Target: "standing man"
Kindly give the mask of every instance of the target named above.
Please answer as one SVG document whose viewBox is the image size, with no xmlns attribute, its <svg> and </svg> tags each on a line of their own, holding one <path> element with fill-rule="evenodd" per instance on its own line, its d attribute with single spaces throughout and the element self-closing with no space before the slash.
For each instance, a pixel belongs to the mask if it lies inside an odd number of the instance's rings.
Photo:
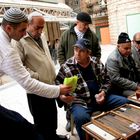
<svg viewBox="0 0 140 140">
<path fill-rule="evenodd" d="M 18 42 L 13 42 L 13 45 L 17 47 L 19 53 L 23 64 L 29 72 L 32 78 L 34 78 L 40 81 L 48 84 L 53 85 L 55 80 L 56 75 L 55 74 L 55 69 L 53 61 L 52 61 L 48 46 L 47 45 L 47 41 L 45 35 L 42 33 L 45 23 L 44 17 L 40 13 L 36 12 L 31 12 L 33 13 L 29 14 L 28 19 L 29 23 L 27 29 L 27 34 Z M 67 140 L 67 138 L 61 135 L 62 136 L 60 136 L 56 134 L 57 124 L 57 109 L 55 99 L 46 98 L 33 94 L 27 94 L 29 107 L 32 115 L 33 115 L 35 125 L 36 125 L 39 132 L 43 135 L 46 140 Z"/>
<path fill-rule="evenodd" d="M 60 42 L 58 50 L 58 60 L 60 65 L 62 65 L 68 58 L 72 57 L 74 53 L 74 49 L 73 45 L 75 44 L 78 39 L 85 38 L 89 40 L 90 40 L 91 44 L 91 55 L 97 57 L 99 60 L 101 57 L 101 48 L 97 37 L 95 33 L 89 28 L 89 24 L 92 24 L 92 22 L 91 18 L 89 14 L 85 12 L 79 12 L 77 16 L 77 20 L 75 24 L 69 29 L 63 32 L 63 33 L 60 39 Z M 65 109 L 67 110 L 66 115 L 67 122 L 66 129 L 69 133 L 71 127 L 70 122 L 70 114 L 69 110 Z"/>
<path fill-rule="evenodd" d="M 93 52 L 90 54 L 100 59 L 101 55 L 101 50 L 98 39 L 94 32 L 89 28 L 89 24 L 92 24 L 92 22 L 91 18 L 89 14 L 85 12 L 80 12 L 82 13 L 78 13 L 77 18 L 77 20 L 75 24 L 69 29 L 63 32 L 63 33 L 60 39 L 60 44 L 58 50 L 58 60 L 60 64 L 60 65 L 64 63 L 68 58 L 72 57 L 74 53 L 74 49 L 73 46 L 76 42 L 78 39 L 85 38 L 89 40 L 90 40 L 91 44 L 91 51 Z"/>
<path fill-rule="evenodd" d="M 28 20 L 26 16 L 20 9 L 14 8 L 10 8 L 4 14 L 0 29 L 0 76 L 6 74 L 10 76 L 18 82 L 23 88 L 27 90 L 31 93 L 36 94 L 36 95 L 48 98 L 56 98 L 61 94 L 66 94 L 70 92 L 71 91 L 71 87 L 63 85 L 58 86 L 54 85 L 49 85 L 34 79 L 35 78 L 31 78 L 30 74 L 25 68 L 22 63 L 18 53 L 17 52 L 12 46 L 11 43 L 11 39 L 18 41 L 26 34 L 26 29 L 28 24 Z M 33 138 L 29 137 L 29 134 L 32 134 L 34 130 L 34 126 L 28 122 L 21 116 L 17 113 L 13 111 L 7 109 L 1 106 L 0 107 L 0 125 L 1 135 L 6 134 L 7 139 L 5 137 L 5 140 L 14 139 L 15 140 L 23 140 L 28 139 L 33 140 Z M 26 133 L 24 132 L 27 131 Z"/>
</svg>

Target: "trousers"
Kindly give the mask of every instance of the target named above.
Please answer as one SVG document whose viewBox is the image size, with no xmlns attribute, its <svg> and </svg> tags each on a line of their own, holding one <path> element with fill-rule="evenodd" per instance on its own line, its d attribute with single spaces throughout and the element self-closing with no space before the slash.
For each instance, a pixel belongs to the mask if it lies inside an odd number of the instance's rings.
<svg viewBox="0 0 140 140">
<path fill-rule="evenodd" d="M 34 140 L 44 140 L 42 136 L 40 135 L 36 129 L 36 127 L 25 119 L 25 118 L 18 113 L 18 112 L 10 110 L 0 105 L 0 139 L 3 140 L 11 140 L 9 139 L 18 140 L 27 140 L 25 139 Z"/>
<path fill-rule="evenodd" d="M 126 103 L 129 103 L 129 100 L 126 98 L 121 96 L 115 95 L 111 94 L 113 95 L 106 96 L 106 102 L 102 105 L 100 105 L 95 102 L 94 102 L 88 106 L 83 106 L 79 104 L 76 104 L 72 105 L 71 112 L 73 116 L 76 127 L 76 129 L 80 138 L 80 140 L 85 140 L 86 138 L 85 139 L 85 134 L 83 130 L 82 129 L 82 125 L 90 121 L 92 113 L 95 111 L 108 111 L 122 105 Z"/>
</svg>

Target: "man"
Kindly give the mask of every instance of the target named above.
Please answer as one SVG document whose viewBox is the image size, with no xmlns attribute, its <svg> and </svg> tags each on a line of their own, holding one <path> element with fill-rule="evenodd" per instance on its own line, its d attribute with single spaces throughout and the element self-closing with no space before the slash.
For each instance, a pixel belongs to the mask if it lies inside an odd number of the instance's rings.
<svg viewBox="0 0 140 140">
<path fill-rule="evenodd" d="M 79 14 L 78 12 L 77 19 L 76 24 L 75 24 L 69 29 L 65 31 L 64 32 L 61 37 L 60 39 L 60 43 L 58 49 L 58 60 L 60 65 L 61 65 L 69 58 L 73 56 L 74 50 L 73 46 L 76 42 L 78 39 L 85 38 L 89 39 L 91 43 L 91 54 L 99 59 L 100 59 L 101 55 L 101 50 L 98 39 L 95 33 L 89 28 L 89 24 L 92 24 L 92 20 L 89 14 L 85 12 L 80 12 Z M 66 116 L 68 122 L 66 126 L 66 130 L 69 131 L 70 131 L 70 113 L 67 109 Z"/>
<path fill-rule="evenodd" d="M 73 47 L 74 47 L 74 56 L 69 59 L 63 64 L 61 65 L 60 69 L 56 78 L 56 83 L 61 85 L 64 81 L 65 77 L 79 76 L 78 77 L 77 86 L 74 92 L 74 95 L 73 93 L 71 94 L 75 96 L 72 98 L 70 93 L 70 96 L 66 96 L 64 95 L 60 96 L 61 100 L 67 103 L 68 103 L 71 112 L 73 117 L 80 140 L 85 140 L 85 134 L 83 130 L 82 129 L 82 125 L 90 121 L 91 114 L 95 111 L 105 111 L 110 110 L 123 104 L 128 102 L 127 98 L 116 95 L 114 95 L 110 93 L 108 93 L 108 90 L 110 86 L 109 80 L 105 72 L 103 64 L 95 57 L 90 57 L 91 50 L 90 41 L 86 39 L 82 38 L 83 39 L 79 39 Z"/>
<path fill-rule="evenodd" d="M 27 29 L 27 34 L 18 42 L 13 42 L 13 45 L 17 48 L 21 58 L 23 64 L 30 73 L 31 77 L 32 77 L 42 82 L 53 85 L 55 80 L 56 75 L 55 74 L 55 68 L 47 45 L 47 41 L 45 35 L 43 35 L 42 31 L 44 27 L 45 23 L 44 17 L 40 13 L 36 12 L 31 12 L 33 13 L 29 14 L 28 19 L 29 23 Z M 61 139 L 66 140 L 67 138 L 63 136 L 63 137 L 56 134 L 57 124 L 57 109 L 55 101 L 55 99 L 46 98 L 33 94 L 27 94 L 29 106 L 31 113 L 33 116 L 35 125 L 36 125 L 39 131 L 44 137 L 46 139 L 60 140 Z"/>
<path fill-rule="evenodd" d="M 139 32 L 135 33 L 135 34 L 133 38 L 132 52 L 132 55 L 137 66 L 138 67 L 140 68 L 140 32 Z"/>
<path fill-rule="evenodd" d="M 28 20 L 26 16 L 20 9 L 14 8 L 9 8 L 5 13 L 1 24 L 0 33 L 0 75 L 6 74 L 10 76 L 14 79 L 25 89 L 36 95 L 48 98 L 56 98 L 61 94 L 66 94 L 71 91 L 71 87 L 63 85 L 58 86 L 54 85 L 45 84 L 45 83 L 39 81 L 32 78 L 31 77 L 29 73 L 25 68 L 22 63 L 18 53 L 17 52 L 11 45 L 11 39 L 18 41 L 26 34 L 26 29 L 28 24 Z M 33 133 L 34 129 L 34 125 L 31 124 L 16 112 L 9 110 L 1 106 L 0 107 L 0 121 L 1 121 L 0 125 L 0 129 L 2 134 L 5 133 L 8 140 L 11 139 L 18 140 L 23 138 L 24 140 L 29 138 L 31 140 L 34 138 L 31 139 L 28 134 Z M 20 138 L 18 137 L 17 139 L 17 134 L 19 134 Z M 5 122 L 9 122 L 7 126 L 7 123 Z M 26 129 L 30 127 L 31 129 Z M 12 135 L 11 134 L 10 136 L 11 132 L 13 132 Z M 3 127 L 5 128 L 3 131 Z M 23 130 L 27 130 L 27 134 L 26 131 Z"/>
<path fill-rule="evenodd" d="M 115 90 L 117 94 L 128 97 L 128 96 L 133 94 L 137 92 L 139 92 L 140 88 L 140 75 L 139 70 L 140 68 L 137 67 L 134 61 L 134 60 L 131 55 L 131 41 L 127 33 L 122 32 L 120 35 L 119 35 L 117 44 L 118 44 L 116 49 L 108 56 L 106 64 L 107 70 L 111 80 L 112 85 L 111 90 L 115 92 Z"/>
<path fill-rule="evenodd" d="M 101 55 L 101 49 L 99 44 L 98 39 L 93 31 L 89 28 L 89 24 L 93 23 L 92 22 L 91 18 L 89 14 L 85 12 L 80 12 L 79 14 L 78 12 L 77 19 L 76 24 L 75 24 L 69 29 L 63 32 L 63 33 L 60 39 L 60 42 L 58 50 L 58 60 L 60 64 L 60 65 L 64 63 L 67 59 L 73 56 L 74 50 L 73 46 L 76 42 L 78 39 L 82 38 L 86 38 L 90 40 L 91 44 L 91 51 L 93 52 L 90 54 L 100 59 Z"/>
</svg>

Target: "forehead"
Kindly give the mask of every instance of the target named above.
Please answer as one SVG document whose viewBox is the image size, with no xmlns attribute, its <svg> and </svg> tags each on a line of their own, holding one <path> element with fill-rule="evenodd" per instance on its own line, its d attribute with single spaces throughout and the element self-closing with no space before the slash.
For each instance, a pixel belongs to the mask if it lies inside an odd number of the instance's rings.
<svg viewBox="0 0 140 140">
<path fill-rule="evenodd" d="M 88 49 L 83 49 L 78 47 L 80 46 L 74 46 L 74 50 L 77 51 L 84 52 L 88 52 Z"/>
<path fill-rule="evenodd" d="M 89 23 L 84 21 L 79 21 L 79 19 L 77 23 L 80 23 L 85 25 L 89 25 Z"/>
<path fill-rule="evenodd" d="M 16 29 L 19 30 L 25 30 L 27 28 L 28 22 L 23 22 L 19 24 Z"/>
<path fill-rule="evenodd" d="M 127 42 L 129 43 L 123 43 L 119 44 L 119 47 L 126 48 L 132 47 L 131 46 L 131 42 Z"/>
<path fill-rule="evenodd" d="M 40 16 L 37 16 L 33 17 L 32 22 L 33 20 L 33 23 L 37 24 L 41 25 L 39 24 L 44 24 L 45 22 L 44 18 Z"/>
<path fill-rule="evenodd" d="M 139 40 L 140 42 L 140 33 L 138 33 L 137 35 L 136 33 L 135 40 Z"/>
</svg>

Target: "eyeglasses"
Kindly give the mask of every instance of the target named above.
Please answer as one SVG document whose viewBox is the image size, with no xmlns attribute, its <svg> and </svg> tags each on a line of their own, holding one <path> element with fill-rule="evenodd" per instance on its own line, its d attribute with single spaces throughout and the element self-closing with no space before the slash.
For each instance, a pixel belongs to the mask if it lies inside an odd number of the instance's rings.
<svg viewBox="0 0 140 140">
<path fill-rule="evenodd" d="M 138 41 L 135 40 L 135 42 L 139 45 L 140 44 L 140 40 Z"/>
</svg>

